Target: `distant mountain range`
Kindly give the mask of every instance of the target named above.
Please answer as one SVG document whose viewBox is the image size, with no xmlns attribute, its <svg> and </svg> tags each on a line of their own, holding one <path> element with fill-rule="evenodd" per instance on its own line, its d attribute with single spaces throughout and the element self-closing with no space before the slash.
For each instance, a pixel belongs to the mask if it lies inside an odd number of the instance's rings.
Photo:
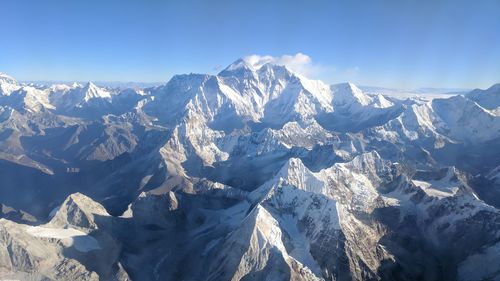
<svg viewBox="0 0 500 281">
<path fill-rule="evenodd" d="M 109 88 L 118 88 L 122 89 L 129 88 L 145 88 L 159 86 L 165 83 L 163 82 L 132 82 L 110 81 L 93 81 L 94 84 L 100 87 Z M 72 85 L 73 83 L 84 84 L 88 82 L 84 81 L 70 81 L 72 82 L 64 81 L 40 81 L 19 81 L 23 84 L 36 86 L 41 87 L 49 86 L 56 84 L 61 84 Z"/>
<path fill-rule="evenodd" d="M 379 87 L 365 86 L 359 86 L 365 93 L 370 94 L 380 93 L 401 99 L 418 97 L 427 99 L 438 98 L 444 98 L 452 96 L 461 94 L 465 94 L 471 91 L 473 89 L 455 88 L 437 88 L 427 87 L 412 89 L 400 89 Z"/>
</svg>

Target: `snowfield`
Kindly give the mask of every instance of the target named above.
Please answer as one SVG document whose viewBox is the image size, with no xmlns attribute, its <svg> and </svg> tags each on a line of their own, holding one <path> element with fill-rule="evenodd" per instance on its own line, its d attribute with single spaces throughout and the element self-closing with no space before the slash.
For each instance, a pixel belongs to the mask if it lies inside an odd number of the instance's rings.
<svg viewBox="0 0 500 281">
<path fill-rule="evenodd" d="M 81 252 L 88 252 L 94 250 L 101 249 L 99 245 L 97 240 L 91 236 L 83 232 L 76 229 L 71 228 L 63 229 L 51 228 L 36 226 L 29 226 L 25 229 L 27 233 L 35 237 L 59 239 L 67 247 L 73 247 L 77 250 Z"/>
</svg>

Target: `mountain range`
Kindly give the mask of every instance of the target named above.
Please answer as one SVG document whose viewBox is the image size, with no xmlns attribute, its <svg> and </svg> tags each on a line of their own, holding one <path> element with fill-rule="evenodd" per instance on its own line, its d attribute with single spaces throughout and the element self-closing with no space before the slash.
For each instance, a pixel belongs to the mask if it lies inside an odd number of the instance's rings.
<svg viewBox="0 0 500 281">
<path fill-rule="evenodd" d="M 240 58 L 216 75 L 192 74 L 176 75 L 163 85 L 141 88 L 108 88 L 89 83 L 41 85 L 20 83 L 6 74 L 0 75 L 0 279 L 41 280 L 465 280 L 500 280 L 500 83 L 487 89 L 455 93 L 442 98 L 396 97 L 382 88 L 361 89 L 352 83 L 330 85 L 307 78 L 281 65 L 267 64 L 257 67 Z"/>
</svg>

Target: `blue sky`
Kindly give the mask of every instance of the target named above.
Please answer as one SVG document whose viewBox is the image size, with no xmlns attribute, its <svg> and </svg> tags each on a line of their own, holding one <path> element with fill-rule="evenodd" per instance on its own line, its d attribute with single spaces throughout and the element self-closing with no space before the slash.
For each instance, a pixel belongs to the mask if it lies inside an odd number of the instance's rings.
<svg viewBox="0 0 500 281">
<path fill-rule="evenodd" d="M 351 81 L 357 84 L 406 88 L 421 87 L 446 87 L 483 88 L 500 81 L 500 0 L 470 1 L 453 0 L 447 1 L 377 1 L 373 0 L 329 1 L 312 0 L 308 1 L 280 0 L 253 1 L 231 0 L 134 1 L 122 0 L 49 0 L 45 1 L 3 0 L 0 9 L 0 70 L 20 80 L 136 81 L 145 82 L 167 81 L 173 74 L 194 72 L 215 73 L 238 58 L 256 54 L 272 56 L 278 61 L 291 62 L 300 72 L 329 83 Z"/>
</svg>

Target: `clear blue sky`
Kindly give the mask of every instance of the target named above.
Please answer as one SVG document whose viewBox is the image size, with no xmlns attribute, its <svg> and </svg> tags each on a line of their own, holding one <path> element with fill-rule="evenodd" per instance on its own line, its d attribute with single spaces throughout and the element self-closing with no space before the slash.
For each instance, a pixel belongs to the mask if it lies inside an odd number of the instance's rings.
<svg viewBox="0 0 500 281">
<path fill-rule="evenodd" d="M 76 0 L 45 1 L 2 0 L 0 4 L 0 70 L 22 80 L 54 80 L 137 81 L 148 82 L 167 81 L 173 74 L 194 72 L 213 73 L 240 57 L 254 54 L 277 56 L 303 53 L 311 58 L 309 75 L 329 83 L 351 81 L 357 84 L 399 87 L 485 87 L 500 81 L 500 0 L 463 1 L 459 0 L 441 1 L 377 1 L 373 0 L 329 1 L 264 0 L 260 1 L 226 0 L 202 1 L 184 0 L 180 1 Z"/>
</svg>

